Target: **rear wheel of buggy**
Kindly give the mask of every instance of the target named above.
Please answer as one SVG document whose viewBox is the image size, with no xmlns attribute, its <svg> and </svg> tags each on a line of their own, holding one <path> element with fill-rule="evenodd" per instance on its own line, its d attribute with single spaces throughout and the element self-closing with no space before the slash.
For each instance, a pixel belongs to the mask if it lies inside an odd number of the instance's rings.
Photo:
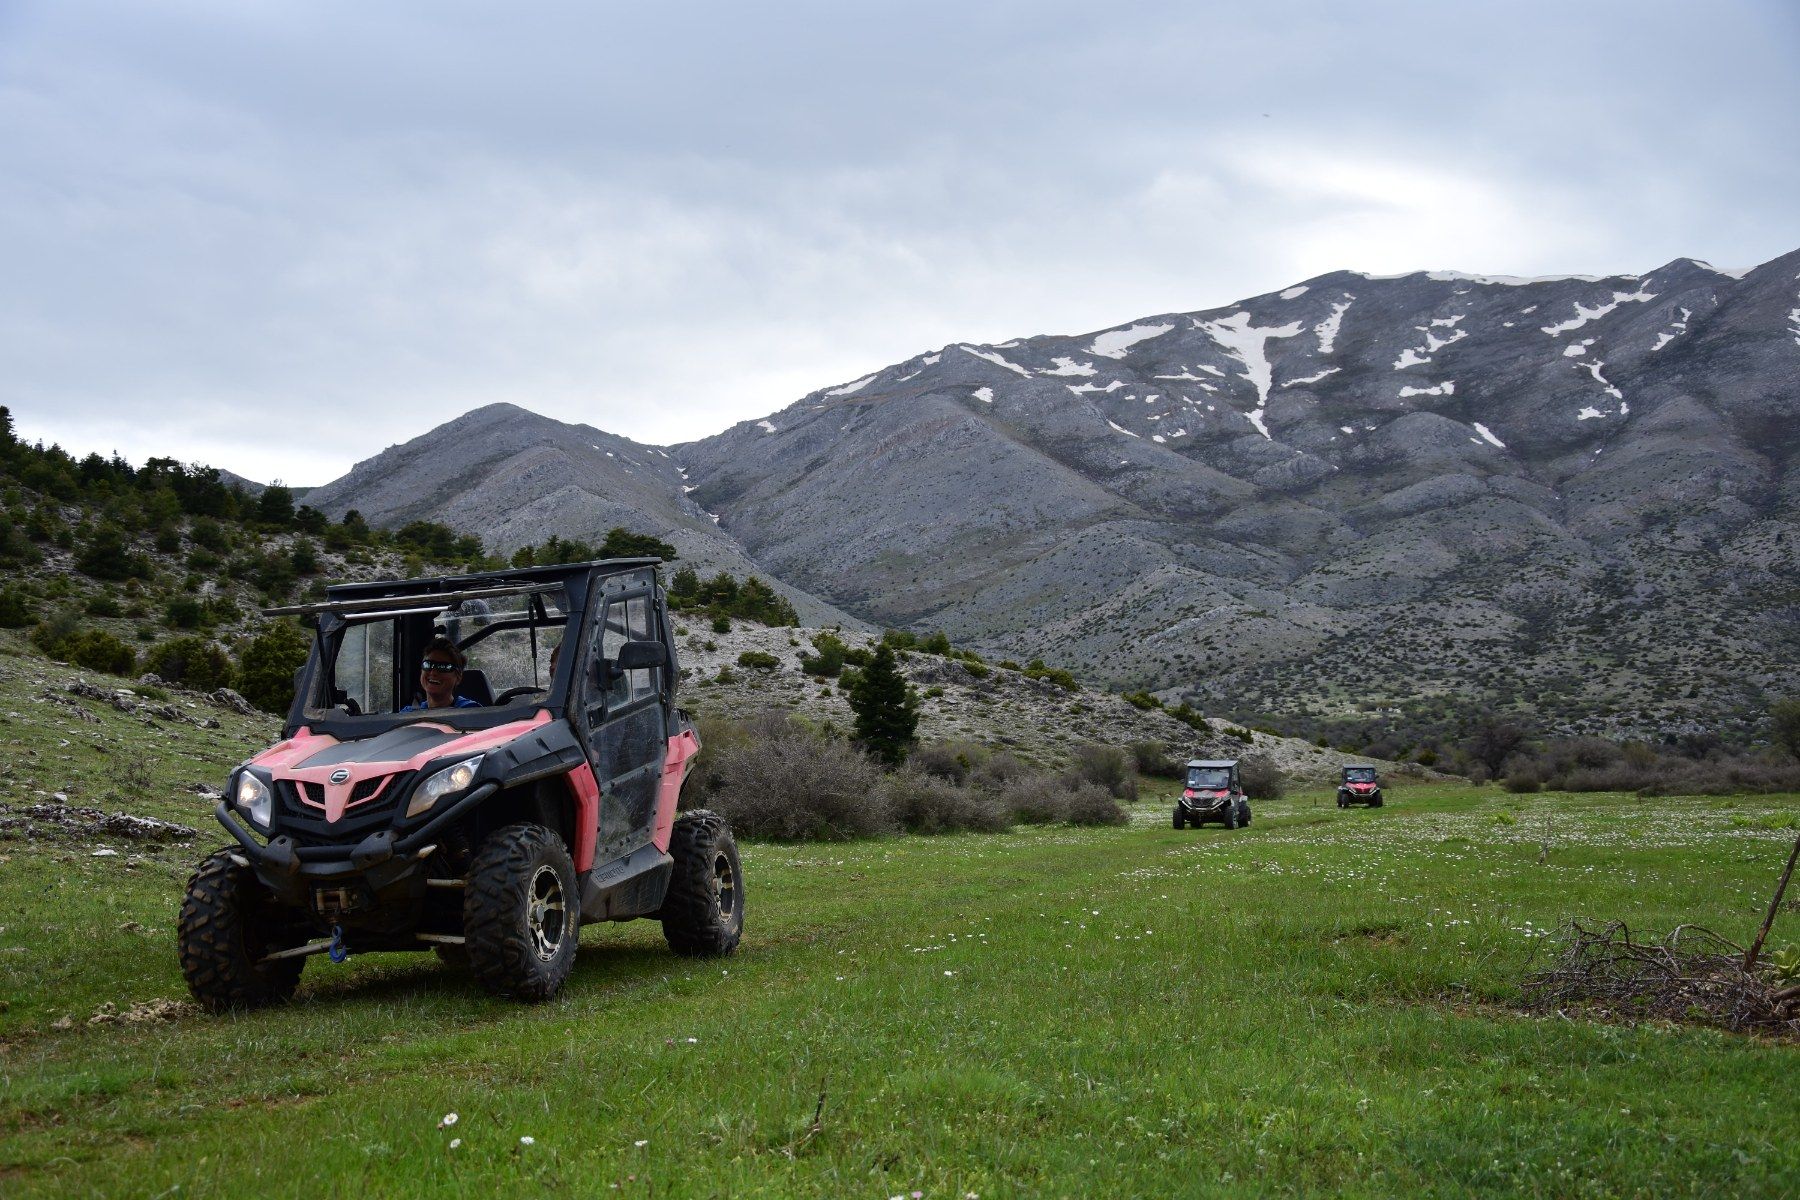
<svg viewBox="0 0 1800 1200">
<path fill-rule="evenodd" d="M 304 966 L 304 957 L 262 961 L 270 953 L 298 942 L 295 937 L 281 937 L 281 924 L 270 897 L 249 868 L 236 865 L 229 850 L 220 850 L 204 860 L 191 877 L 178 920 L 178 951 L 184 977 L 195 1000 L 213 1012 L 283 1003 L 293 995 Z"/>
<path fill-rule="evenodd" d="M 488 991 L 528 1001 L 544 1001 L 555 995 L 571 972 L 578 946 L 579 910 L 573 864 L 559 835 L 540 825 L 524 823 L 499 828 L 482 843 L 469 869 L 464 897 L 464 952 L 475 979 Z"/>
<path fill-rule="evenodd" d="M 699 808 L 679 815 L 672 828 L 669 852 L 675 862 L 660 916 L 666 941 L 674 952 L 687 956 L 716 956 L 731 953 L 742 937 L 744 897 L 740 859 L 734 837 L 724 816 Z"/>
</svg>

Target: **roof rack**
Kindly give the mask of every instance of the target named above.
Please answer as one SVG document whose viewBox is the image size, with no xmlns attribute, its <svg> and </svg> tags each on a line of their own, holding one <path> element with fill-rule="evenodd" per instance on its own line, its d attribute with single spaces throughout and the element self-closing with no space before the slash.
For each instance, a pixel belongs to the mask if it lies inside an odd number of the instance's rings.
<svg viewBox="0 0 1800 1200">
<path fill-rule="evenodd" d="M 535 593 L 560 592 L 565 586 L 559 579 L 491 587 L 412 595 L 386 596 L 360 600 L 341 600 L 261 609 L 263 616 L 308 615 L 326 613 L 345 615 L 390 611 L 397 612 L 446 608 L 466 600 Z"/>
</svg>

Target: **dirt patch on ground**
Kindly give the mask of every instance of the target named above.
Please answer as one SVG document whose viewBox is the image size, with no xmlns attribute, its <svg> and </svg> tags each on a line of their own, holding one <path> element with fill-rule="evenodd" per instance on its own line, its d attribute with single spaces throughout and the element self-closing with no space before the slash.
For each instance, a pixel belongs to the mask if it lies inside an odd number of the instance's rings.
<svg viewBox="0 0 1800 1200">
<path fill-rule="evenodd" d="M 104 1003 L 86 1022 L 89 1026 L 110 1025 L 128 1026 L 161 1023 L 199 1014 L 199 1008 L 190 1002 L 163 998 L 137 1002 L 122 1010 L 110 1002 Z"/>
<path fill-rule="evenodd" d="M 1329 940 L 1335 943 L 1356 943 L 1380 945 L 1395 945 L 1405 943 L 1408 939 L 1401 926 L 1393 924 L 1366 924 L 1331 934 Z"/>
</svg>

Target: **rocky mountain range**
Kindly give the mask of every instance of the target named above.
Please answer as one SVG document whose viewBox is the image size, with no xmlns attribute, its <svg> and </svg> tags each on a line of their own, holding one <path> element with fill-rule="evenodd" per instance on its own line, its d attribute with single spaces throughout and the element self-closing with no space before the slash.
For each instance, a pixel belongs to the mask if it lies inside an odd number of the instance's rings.
<svg viewBox="0 0 1800 1200">
<path fill-rule="evenodd" d="M 1800 424 L 1800 251 L 1744 272 L 1681 259 L 1639 276 L 1522 279 L 1427 271 L 1393 278 L 1338 271 L 1221 309 L 1144 317 L 1098 333 L 947 346 L 806 396 L 784 410 L 684 446 L 652 447 L 501 404 L 473 412 L 367 461 L 307 499 L 334 516 L 353 506 L 380 524 L 425 517 L 470 530 L 501 550 L 556 533 L 591 539 L 616 524 L 662 535 L 702 567 L 769 575 L 794 595 L 805 620 L 944 629 L 958 641 L 1013 658 L 1045 657 L 1110 687 L 1153 688 L 1219 712 L 1313 715 L 1428 701 L 1519 704 L 1562 730 L 1655 733 L 1749 721 L 1771 696 L 1800 690 L 1800 479 L 1791 473 Z"/>
</svg>

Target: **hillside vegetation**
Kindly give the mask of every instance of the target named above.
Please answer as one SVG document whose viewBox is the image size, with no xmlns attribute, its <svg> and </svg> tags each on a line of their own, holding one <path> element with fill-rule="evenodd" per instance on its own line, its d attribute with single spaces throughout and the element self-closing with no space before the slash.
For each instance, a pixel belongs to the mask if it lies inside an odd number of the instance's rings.
<svg viewBox="0 0 1800 1200">
<path fill-rule="evenodd" d="M 155 675 L 158 681 L 206 691 L 232 687 L 265 711 L 286 711 L 293 671 L 303 659 L 309 634 L 301 623 L 261 618 L 261 608 L 322 595 L 325 582 L 388 579 L 572 562 L 603 557 L 675 557 L 675 548 L 655 537 L 615 528 L 596 544 L 552 535 L 503 557 L 487 553 L 479 538 L 424 519 L 383 530 L 353 510 L 332 521 L 279 484 L 253 492 L 212 468 L 153 457 L 141 467 L 92 453 L 78 460 L 56 446 L 30 445 L 16 439 L 9 410 L 0 406 L 0 629 L 27 630 L 32 645 L 45 656 L 118 676 Z M 719 574 L 702 581 L 689 571 L 674 603 L 723 620 L 736 615 L 780 624 L 796 620 L 791 604 L 760 580 Z"/>
</svg>

